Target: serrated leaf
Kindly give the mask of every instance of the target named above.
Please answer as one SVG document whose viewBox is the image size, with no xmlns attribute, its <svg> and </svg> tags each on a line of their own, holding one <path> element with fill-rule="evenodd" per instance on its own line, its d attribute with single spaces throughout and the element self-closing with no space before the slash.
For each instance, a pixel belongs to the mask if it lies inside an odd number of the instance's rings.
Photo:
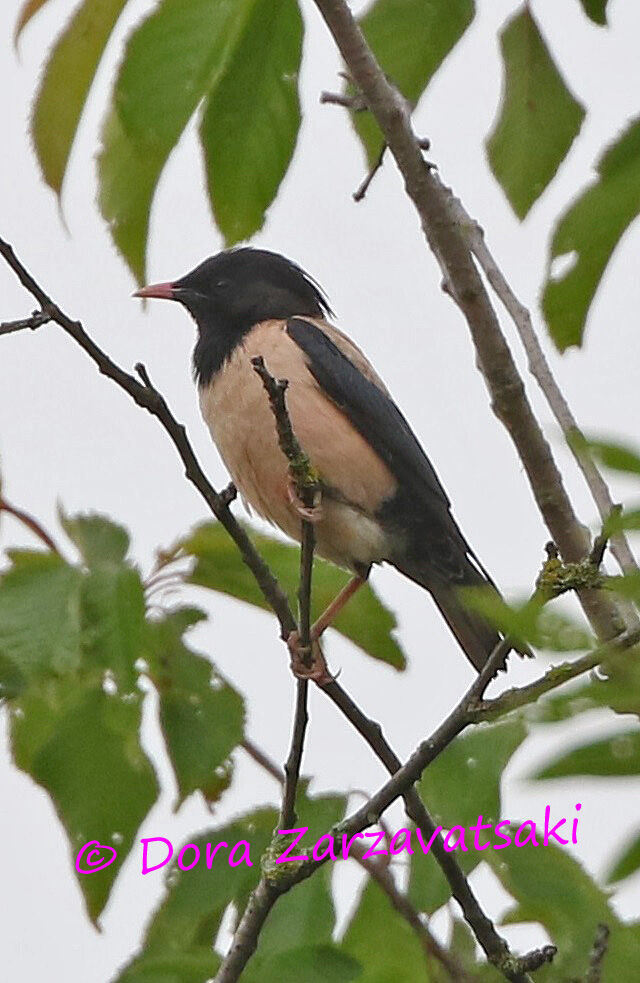
<svg viewBox="0 0 640 983">
<path fill-rule="evenodd" d="M 526 726 L 520 716 L 513 716 L 493 724 L 481 726 L 456 738 L 424 773 L 417 787 L 436 824 L 448 830 L 456 825 L 467 827 L 477 823 L 481 815 L 482 822 L 495 824 L 501 817 L 500 786 L 503 772 L 512 756 L 527 736 Z M 417 908 L 430 914 L 444 904 L 452 896 L 449 885 L 432 855 L 424 855 L 418 842 L 411 863 L 409 894 Z M 468 852 L 456 851 L 456 858 L 466 872 L 470 872 L 485 858 L 487 851 L 474 849 L 476 834 L 466 831 L 465 840 Z M 480 845 L 487 842 L 486 830 L 478 833 Z"/>
<path fill-rule="evenodd" d="M 300 123 L 298 80 L 302 47 L 303 25 L 297 0 L 281 0 L 277 5 L 270 0 L 254 0 L 248 13 L 243 29 L 207 97 L 200 126 L 200 137 L 204 151 L 209 193 L 216 222 L 228 246 L 250 237 L 263 225 L 266 210 L 273 201 L 293 155 Z"/>
<path fill-rule="evenodd" d="M 518 217 L 522 220 L 554 176 L 580 130 L 585 114 L 584 108 L 572 95 L 556 66 L 528 5 L 508 21 L 500 36 L 505 75 L 504 93 L 500 113 L 486 144 L 491 168 Z"/>
<path fill-rule="evenodd" d="M 96 513 L 67 516 L 63 511 L 59 510 L 60 523 L 71 540 L 77 548 L 86 564 L 91 567 L 101 564 L 119 564 L 124 561 L 129 547 L 129 534 L 124 527 L 111 521 L 106 517 Z"/>
<path fill-rule="evenodd" d="M 366 38 L 382 68 L 404 96 L 413 104 L 417 103 L 434 74 L 457 43 L 473 20 L 475 9 L 474 0 L 377 0 L 358 21 Z M 363 146 L 370 167 L 377 160 L 383 141 L 379 128 L 369 111 L 352 114 L 354 126 Z"/>
<path fill-rule="evenodd" d="M 55 554 L 32 551 L 15 551 L 10 554 L 13 564 L 11 569 L 0 578 L 0 651 L 5 659 L 15 664 L 17 672 L 25 677 L 41 671 L 62 674 L 75 671 L 81 662 L 81 573 Z"/>
<path fill-rule="evenodd" d="M 97 69 L 107 42 L 127 0 L 84 0 L 55 44 L 48 61 L 34 103 L 31 128 L 35 149 L 46 182 L 55 192 L 60 193 L 76 131 Z M 26 21 L 21 16 L 18 33 Z"/>
<path fill-rule="evenodd" d="M 107 695 L 98 683 L 90 682 L 80 685 L 75 681 L 64 680 L 33 685 L 20 696 L 12 708 L 11 731 L 12 748 L 15 762 L 49 793 L 69 838 L 73 863 L 80 849 L 91 840 L 117 849 L 117 859 L 109 866 L 86 875 L 77 874 L 89 915 L 94 922 L 104 908 L 117 873 L 132 847 L 135 833 L 158 796 L 158 786 L 153 768 L 140 746 L 141 697 L 124 699 Z"/>
<path fill-rule="evenodd" d="M 431 977 L 428 971 L 422 948 L 415 934 L 404 919 L 392 908 L 387 898 L 375 882 L 368 878 L 356 909 L 349 921 L 341 948 L 362 965 L 362 975 L 358 976 L 359 983 L 430 983 Z M 376 944 L 383 939 L 385 944 Z"/>
<path fill-rule="evenodd" d="M 610 867 L 605 879 L 606 883 L 612 883 L 620 881 L 628 877 L 640 868 L 640 832 L 629 841 L 625 845 L 618 853 Z"/>
<path fill-rule="evenodd" d="M 161 621 L 148 624 L 146 647 L 150 675 L 159 694 L 161 727 L 178 785 L 179 796 L 176 808 L 195 790 L 200 789 L 209 802 L 214 802 L 229 784 L 232 772 L 230 754 L 243 739 L 245 714 L 244 701 L 237 691 L 217 677 L 214 668 L 207 659 L 192 652 L 182 641 L 186 611 L 166 615 Z"/>
<path fill-rule="evenodd" d="M 608 0 L 580 0 L 583 8 L 588 17 L 595 23 L 602 26 L 607 25 L 606 9 Z"/>
<path fill-rule="evenodd" d="M 219 523 L 206 523 L 196 528 L 181 544 L 186 553 L 198 560 L 188 581 L 227 594 L 263 609 L 269 608 L 253 576 L 241 559 L 235 546 Z M 370 656 L 402 670 L 406 664 L 405 657 L 392 633 L 396 625 L 396 619 L 382 603 L 373 589 L 367 584 L 350 600 L 333 624 L 334 629 L 351 640 Z M 299 548 L 264 535 L 252 533 L 252 538 L 257 548 L 291 598 L 295 598 L 299 577 Z M 314 562 L 312 593 L 312 609 L 314 618 L 319 615 L 348 581 L 348 575 L 333 565 L 316 558 Z"/>
<path fill-rule="evenodd" d="M 540 780 L 579 775 L 614 776 L 626 776 L 640 774 L 640 729 L 613 735 L 608 738 L 574 748 L 569 753 L 554 757 L 550 762 L 529 776 L 532 780 Z"/>
<path fill-rule="evenodd" d="M 560 351 L 582 344 L 586 318 L 606 267 L 623 234 L 640 211 L 640 120 L 635 119 L 619 139 L 607 149 L 597 165 L 598 179 L 581 194 L 557 222 L 552 239 L 547 278 L 544 288 L 542 306 L 553 341 Z M 568 268 L 554 277 L 552 264 L 561 257 L 570 261 Z"/>
</svg>

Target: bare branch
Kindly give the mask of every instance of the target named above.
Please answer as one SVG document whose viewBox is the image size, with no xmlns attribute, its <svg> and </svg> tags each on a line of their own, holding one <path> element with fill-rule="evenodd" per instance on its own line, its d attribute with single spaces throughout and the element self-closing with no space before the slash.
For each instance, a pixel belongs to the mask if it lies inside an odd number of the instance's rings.
<svg viewBox="0 0 640 983">
<path fill-rule="evenodd" d="M 0 323 L 0 336 L 26 329 L 35 330 L 52 319 L 43 311 L 37 310 L 32 313 L 30 317 L 13 321 Z"/>
<path fill-rule="evenodd" d="M 447 290 L 465 316 L 476 351 L 478 363 L 491 397 L 492 408 L 511 436 L 525 469 L 539 509 L 566 561 L 579 561 L 588 551 L 588 533 L 577 519 L 549 446 L 533 413 L 516 366 L 468 246 L 451 212 L 450 194 L 432 168 L 424 161 L 418 140 L 413 131 L 406 102 L 385 76 L 370 49 L 345 0 L 314 0 L 346 63 L 349 73 L 378 123 L 401 172 L 407 193 L 418 211 L 426 238 L 442 269 Z M 597 634 L 604 638 L 614 637 L 625 628 L 624 620 L 614 599 L 600 591 L 581 591 L 580 600 Z"/>
<path fill-rule="evenodd" d="M 581 470 L 603 523 L 615 507 L 608 487 L 586 446 L 586 442 L 566 399 L 556 382 L 533 325 L 530 312 L 517 298 L 487 245 L 483 229 L 469 215 L 460 201 L 452 195 L 450 204 L 451 210 L 488 281 L 513 321 L 527 355 L 529 371 L 536 380 Z M 623 572 L 637 571 L 638 567 L 628 542 L 623 533 L 618 533 L 611 537 L 611 550 Z"/>
<path fill-rule="evenodd" d="M 55 542 L 50 535 L 38 521 L 32 516 L 26 512 L 11 505 L 5 498 L 0 498 L 0 512 L 3 511 L 12 516 L 28 529 L 55 554 L 61 557 L 61 553 Z"/>
</svg>

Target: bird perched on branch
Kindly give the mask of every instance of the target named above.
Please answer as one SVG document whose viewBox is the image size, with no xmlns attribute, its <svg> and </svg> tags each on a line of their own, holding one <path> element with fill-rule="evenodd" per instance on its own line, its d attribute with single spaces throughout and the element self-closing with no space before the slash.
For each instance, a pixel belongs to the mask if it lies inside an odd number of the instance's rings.
<svg viewBox="0 0 640 983">
<path fill-rule="evenodd" d="M 248 505 L 296 541 L 301 539 L 302 519 L 313 520 L 317 553 L 352 572 L 353 579 L 311 629 L 315 641 L 367 577 L 373 564 L 388 562 L 429 592 L 473 667 L 480 670 L 501 638 L 493 627 L 461 602 L 459 588 L 494 585 L 453 518 L 449 500 L 425 452 L 379 376 L 354 342 L 326 320 L 333 315 L 325 295 L 313 279 L 295 264 L 277 253 L 251 248 L 236 248 L 214 255 L 177 281 L 145 286 L 135 296 L 172 299 L 182 304 L 194 318 L 199 334 L 192 358 L 203 417 L 236 487 Z M 310 510 L 299 500 L 289 475 L 288 462 L 279 445 L 275 421 L 265 391 L 251 360 L 260 355 L 271 375 L 288 380 L 287 406 L 295 435 L 321 478 L 321 503 Z M 290 647 L 295 656 L 296 638 L 290 638 Z"/>
</svg>

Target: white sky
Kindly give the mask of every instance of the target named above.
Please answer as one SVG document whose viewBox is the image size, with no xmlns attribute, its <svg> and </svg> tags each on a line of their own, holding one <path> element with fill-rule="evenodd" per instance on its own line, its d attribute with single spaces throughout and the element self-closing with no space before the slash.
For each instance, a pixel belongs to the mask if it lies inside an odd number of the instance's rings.
<svg viewBox="0 0 640 983">
<path fill-rule="evenodd" d="M 439 287 L 439 272 L 421 237 L 417 220 L 389 161 L 360 206 L 350 199 L 364 172 L 361 154 L 341 109 L 318 105 L 320 90 L 337 86 L 338 57 L 311 1 L 305 0 L 307 33 L 302 77 L 304 122 L 292 169 L 256 243 L 291 256 L 317 278 L 330 296 L 338 321 L 369 354 L 412 423 L 445 483 L 463 530 L 508 596 L 523 594 L 533 583 L 547 538 L 509 438 L 491 413 L 463 319 Z M 124 35 L 152 4 L 135 0 L 117 30 L 73 153 L 63 204 L 66 232 L 54 197 L 42 183 L 29 144 L 27 118 L 44 51 L 72 8 L 68 0 L 51 2 L 27 30 L 17 59 L 11 41 L 18 1 L 0 8 L 0 83 L 3 143 L 0 158 L 0 234 L 8 239 L 45 288 L 125 368 L 141 359 L 188 432 L 204 466 L 218 488 L 228 480 L 199 416 L 189 363 L 194 327 L 179 307 L 157 304 L 146 313 L 129 297 L 134 285 L 95 208 L 94 157 L 111 74 Z M 54 529 L 56 500 L 68 510 L 100 509 L 134 530 L 133 555 L 146 567 L 156 546 L 168 544 L 207 515 L 203 502 L 184 479 L 175 452 L 160 427 L 96 371 L 85 355 L 54 326 L 1 339 L 0 367 L 0 451 L 6 496 Z M 484 161 L 482 144 L 496 113 L 501 81 L 496 31 L 517 5 L 507 0 L 480 0 L 476 21 L 418 107 L 415 129 L 432 140 L 431 159 L 486 230 L 489 243 L 521 298 L 535 308 L 553 219 L 586 181 L 601 150 L 639 109 L 638 5 L 610 1 L 610 30 L 590 25 L 577 1 L 532 4 L 566 78 L 590 111 L 570 158 L 524 223 L 519 225 Z M 3 730 L 0 764 L 1 810 L 0 942 L 6 978 L 21 983 L 45 979 L 104 983 L 131 954 L 162 888 L 161 873 L 141 878 L 136 850 L 122 871 L 98 933 L 89 925 L 72 872 L 65 838 L 46 794 L 10 764 Z M 327 651 L 345 686 L 373 717 L 382 721 L 390 742 L 404 756 L 442 719 L 471 679 L 471 671 L 426 595 L 392 570 L 376 571 L 373 582 L 397 614 L 411 669 L 403 675 L 376 664 L 334 635 Z M 635 438 L 640 401 L 637 383 L 640 227 L 635 226 L 618 250 L 591 313 L 586 350 L 559 358 L 546 346 L 565 392 L 586 432 Z M 517 754 L 507 780 L 505 817 L 541 819 L 547 802 L 561 815 L 572 814 L 575 801 L 583 802 L 576 855 L 592 873 L 602 872 L 631 830 L 640 826 L 640 799 L 637 780 L 527 783 L 523 777 L 553 750 L 579 743 L 588 734 L 623 730 L 629 721 L 594 718 L 539 730 Z M 273 617 L 203 593 L 196 598 L 212 612 L 212 621 L 193 638 L 248 697 L 250 736 L 277 760 L 284 760 L 288 740 L 292 683 Z M 149 280 L 175 278 L 221 247 L 203 193 L 202 168 L 192 125 L 171 159 L 156 199 L 152 222 Z M 379 765 L 326 699 L 314 692 L 304 770 L 317 776 L 314 789 L 376 788 L 384 777 Z M 196 796 L 174 816 L 172 782 L 150 714 L 145 741 L 166 790 L 138 834 L 179 840 L 212 821 Z M 236 780 L 215 814 L 219 822 L 274 795 L 273 783 L 239 755 Z M 527 386 L 565 471 L 569 489 L 584 522 L 594 523 L 595 511 L 535 388 Z M 7 269 L 0 268 L 0 321 L 27 315 L 34 305 Z M 639 916 L 640 880 L 638 874 L 615 895 L 615 907 L 626 917 Z M 488 873 L 473 878 L 490 915 L 499 916 L 505 897 Z M 340 911 L 344 914 L 355 874 L 343 864 L 335 871 Z M 21 528 L 7 519 L 0 530 L 3 544 L 33 545 Z M 540 930 L 509 928 L 506 936 L 522 947 L 542 941 Z M 510 682 L 521 682 L 542 670 L 513 664 Z M 521 367 L 524 363 L 511 325 L 504 322 Z M 396 807 L 389 822 L 397 828 L 401 814 Z M 614 483 L 614 497 L 629 490 Z"/>
</svg>

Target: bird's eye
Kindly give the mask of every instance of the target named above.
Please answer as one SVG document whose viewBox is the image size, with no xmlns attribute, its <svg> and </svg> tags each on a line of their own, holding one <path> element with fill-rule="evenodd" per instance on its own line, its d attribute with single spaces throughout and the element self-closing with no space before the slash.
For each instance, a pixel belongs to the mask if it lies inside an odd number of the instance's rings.
<svg viewBox="0 0 640 983">
<path fill-rule="evenodd" d="M 227 289 L 230 285 L 230 281 L 226 279 L 221 279 L 216 282 L 215 286 L 216 290 L 223 291 Z"/>
</svg>

